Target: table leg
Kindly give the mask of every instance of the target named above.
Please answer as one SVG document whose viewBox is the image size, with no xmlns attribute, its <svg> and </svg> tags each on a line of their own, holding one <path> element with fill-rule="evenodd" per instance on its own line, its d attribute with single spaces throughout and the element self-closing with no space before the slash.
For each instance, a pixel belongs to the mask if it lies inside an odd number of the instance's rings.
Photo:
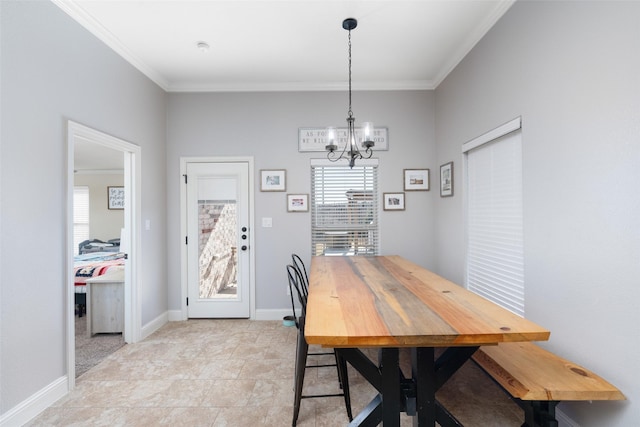
<svg viewBox="0 0 640 427">
<path fill-rule="evenodd" d="M 379 392 L 382 391 L 380 370 L 361 350 L 354 348 L 336 348 L 337 353 L 346 360 Z"/>
<path fill-rule="evenodd" d="M 400 413 L 403 409 L 400 384 L 401 378 L 399 364 L 399 348 L 382 349 L 379 354 L 379 366 L 377 366 L 358 349 L 350 348 L 339 348 L 335 350 L 356 369 L 380 394 L 375 397 L 364 410 L 353 419 L 350 426 L 377 426 L 382 422 L 385 427 L 400 427 Z"/>
<path fill-rule="evenodd" d="M 435 394 L 436 390 L 435 371 L 435 361 L 434 348 L 412 348 L 412 375 L 413 379 L 418 386 L 416 392 L 416 415 L 413 420 L 413 426 L 435 426 L 436 418 L 436 405 Z"/>
<path fill-rule="evenodd" d="M 477 346 L 472 346 L 468 347 L 449 347 L 439 356 L 435 363 L 436 379 L 436 391 L 461 367 L 473 354 L 479 347 Z"/>
<path fill-rule="evenodd" d="M 381 352 L 380 370 L 382 377 L 382 397 L 383 425 L 386 427 L 400 427 L 400 413 L 402 409 L 401 400 L 399 357 L 399 348 L 383 348 Z"/>
<path fill-rule="evenodd" d="M 382 397 L 379 393 L 364 409 L 361 413 L 360 413 L 353 419 L 349 425 L 349 427 L 375 427 L 379 426 L 383 419 L 382 416 Z"/>
<path fill-rule="evenodd" d="M 435 348 L 423 347 L 425 348 L 412 348 L 412 374 L 410 379 L 404 378 L 399 366 L 399 348 L 382 348 L 379 353 L 379 366 L 377 366 L 358 349 L 352 348 L 336 349 L 379 393 L 362 412 L 355 417 L 349 426 L 377 426 L 382 420 L 384 427 L 398 427 L 400 423 L 400 411 L 414 416 L 413 425 L 423 427 L 434 427 L 437 423 L 443 427 L 461 427 L 461 423 L 436 400 L 435 395 L 439 388 L 468 360 L 478 347 L 454 347 L 448 349 L 435 361 Z"/>
<path fill-rule="evenodd" d="M 435 348 L 412 348 L 412 376 L 416 390 L 416 415 L 413 422 L 413 426 L 425 426 L 434 427 L 437 421 L 440 426 L 446 427 L 463 426 L 460 422 L 436 400 L 435 394 L 458 369 L 468 360 L 478 347 L 451 347 L 444 351 L 436 361 L 435 356 Z"/>
</svg>

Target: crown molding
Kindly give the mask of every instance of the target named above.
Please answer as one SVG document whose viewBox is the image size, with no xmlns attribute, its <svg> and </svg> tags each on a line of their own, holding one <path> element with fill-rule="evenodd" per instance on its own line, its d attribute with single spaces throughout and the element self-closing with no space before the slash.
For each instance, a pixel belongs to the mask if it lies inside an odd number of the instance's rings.
<svg viewBox="0 0 640 427">
<path fill-rule="evenodd" d="M 51 0 L 54 4 L 66 13 L 73 19 L 113 50 L 124 59 L 154 82 L 163 89 L 167 91 L 169 83 L 166 79 L 129 50 L 118 38 L 101 24 L 75 0 Z"/>
<path fill-rule="evenodd" d="M 445 79 L 449 75 L 474 47 L 488 32 L 497 22 L 511 7 L 517 0 L 506 0 L 498 2 L 491 15 L 477 26 L 476 30 L 470 33 L 466 40 L 458 51 L 451 55 L 451 59 L 443 66 L 434 81 L 434 89 L 438 87 Z"/>
<path fill-rule="evenodd" d="M 316 83 L 310 82 L 292 82 L 272 83 L 266 82 L 250 84 L 237 82 L 218 84 L 196 84 L 185 82 L 168 85 L 167 92 L 278 92 L 331 91 L 343 91 L 347 90 L 347 82 L 320 82 Z M 432 90 L 436 88 L 433 82 L 425 80 L 426 81 L 401 81 L 391 82 L 383 81 L 354 84 L 353 91 L 401 91 Z"/>
</svg>

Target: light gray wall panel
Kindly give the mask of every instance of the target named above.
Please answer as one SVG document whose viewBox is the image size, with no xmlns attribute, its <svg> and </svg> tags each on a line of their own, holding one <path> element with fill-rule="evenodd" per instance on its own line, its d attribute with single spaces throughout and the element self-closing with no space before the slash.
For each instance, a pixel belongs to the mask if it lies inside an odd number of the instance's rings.
<svg viewBox="0 0 640 427">
<path fill-rule="evenodd" d="M 461 144 L 515 117 L 522 116 L 526 316 L 551 329 L 551 339 L 545 346 L 591 369 L 615 384 L 627 395 L 629 402 L 563 404 L 560 408 L 581 426 L 629 426 L 640 420 L 640 405 L 630 403 L 640 398 L 640 371 L 636 368 L 640 355 L 639 327 L 640 271 L 640 136 L 640 2 L 532 2 L 517 2 L 436 91 L 437 156 L 440 163 L 451 160 L 462 166 Z M 456 197 L 436 204 L 437 271 L 462 284 L 464 269 L 464 241 L 462 168 L 456 168 Z"/>
</svg>

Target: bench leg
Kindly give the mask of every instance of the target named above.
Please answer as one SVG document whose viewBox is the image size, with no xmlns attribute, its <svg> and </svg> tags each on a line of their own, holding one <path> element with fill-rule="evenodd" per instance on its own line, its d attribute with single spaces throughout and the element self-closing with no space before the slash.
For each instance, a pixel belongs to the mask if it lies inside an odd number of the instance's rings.
<svg viewBox="0 0 640 427">
<path fill-rule="evenodd" d="M 555 417 L 555 409 L 559 401 L 520 401 L 520 406 L 524 409 L 525 415 L 525 422 L 522 427 L 558 427 L 558 423 Z"/>
</svg>

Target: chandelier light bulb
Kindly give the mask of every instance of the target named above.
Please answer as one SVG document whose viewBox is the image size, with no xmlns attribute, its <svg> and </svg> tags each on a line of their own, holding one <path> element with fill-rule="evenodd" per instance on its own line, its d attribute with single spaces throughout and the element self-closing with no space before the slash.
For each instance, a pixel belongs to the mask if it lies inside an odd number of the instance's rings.
<svg viewBox="0 0 640 427">
<path fill-rule="evenodd" d="M 374 140 L 374 126 L 372 122 L 364 122 L 362 126 L 362 146 L 366 148 L 373 147 L 375 145 Z"/>
<path fill-rule="evenodd" d="M 337 136 L 337 131 L 335 127 L 327 127 L 326 132 L 325 134 L 327 143 L 326 147 L 327 151 L 332 152 L 336 150 L 337 148 L 336 142 Z"/>
</svg>

